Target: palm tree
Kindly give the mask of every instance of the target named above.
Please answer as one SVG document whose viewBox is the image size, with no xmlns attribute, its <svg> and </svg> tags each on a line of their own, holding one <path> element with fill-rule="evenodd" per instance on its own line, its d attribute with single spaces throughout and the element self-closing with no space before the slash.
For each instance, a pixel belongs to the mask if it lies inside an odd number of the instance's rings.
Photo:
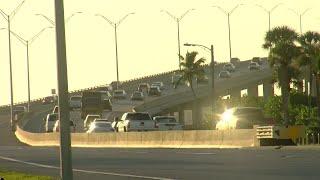
<svg viewBox="0 0 320 180">
<path fill-rule="evenodd" d="M 204 57 L 197 60 L 196 61 L 196 57 L 198 54 L 199 53 L 194 51 L 190 53 L 188 52 L 186 53 L 186 57 L 180 56 L 181 61 L 180 65 L 182 68 L 180 71 L 181 75 L 182 75 L 175 84 L 174 86 L 175 88 L 179 85 L 181 81 L 184 82 L 188 83 L 195 98 L 196 96 L 193 85 L 193 79 L 195 78 L 199 79 L 203 78 L 205 73 L 203 65 L 205 61 Z"/>
<path fill-rule="evenodd" d="M 318 116 L 318 120 L 320 120 L 320 99 L 319 101 L 320 95 L 320 44 L 320 33 L 316 32 L 309 31 L 299 37 L 298 40 L 301 46 L 301 49 L 302 53 L 297 61 L 299 66 L 304 66 L 309 68 L 310 74 L 310 84 L 312 81 L 312 77 L 316 77 L 316 89 L 317 93 L 316 94 L 317 98 Z M 311 99 L 311 95 L 309 95 L 309 104 L 310 106 Z M 309 110 L 310 112 L 310 107 Z"/>
<path fill-rule="evenodd" d="M 298 38 L 298 34 L 292 29 L 286 26 L 282 26 L 280 27 L 276 27 L 266 33 L 265 39 L 265 43 L 263 44 L 263 48 L 270 50 L 268 60 L 270 65 L 273 69 L 277 77 L 276 77 L 278 81 L 281 88 L 282 100 L 282 104 L 283 118 L 285 125 L 289 124 L 289 110 L 288 110 L 290 99 L 289 100 L 290 90 L 290 84 L 295 77 L 296 79 L 297 73 L 297 69 L 294 65 L 294 60 L 299 56 L 300 52 L 299 48 L 296 44 Z"/>
</svg>

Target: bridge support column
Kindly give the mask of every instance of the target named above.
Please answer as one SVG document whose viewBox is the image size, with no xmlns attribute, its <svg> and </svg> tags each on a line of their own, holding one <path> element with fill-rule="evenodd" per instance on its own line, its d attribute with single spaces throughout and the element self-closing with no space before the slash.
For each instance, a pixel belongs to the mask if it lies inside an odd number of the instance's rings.
<svg viewBox="0 0 320 180">
<path fill-rule="evenodd" d="M 249 98 L 250 97 L 258 97 L 258 85 L 255 84 L 249 87 L 248 88 L 247 90 Z"/>
<path fill-rule="evenodd" d="M 264 82 L 263 85 L 263 94 L 265 102 L 267 100 L 268 100 L 269 97 L 274 96 L 274 84 L 270 82 Z"/>
<path fill-rule="evenodd" d="M 230 98 L 233 99 L 240 99 L 241 97 L 241 90 L 239 89 L 231 89 L 230 92 Z"/>
</svg>

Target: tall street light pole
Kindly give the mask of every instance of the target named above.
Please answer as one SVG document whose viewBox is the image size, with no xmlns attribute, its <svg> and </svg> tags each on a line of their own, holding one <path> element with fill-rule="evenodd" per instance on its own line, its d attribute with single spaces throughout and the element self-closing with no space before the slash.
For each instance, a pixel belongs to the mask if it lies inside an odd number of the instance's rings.
<svg viewBox="0 0 320 180">
<path fill-rule="evenodd" d="M 41 35 L 41 33 L 45 31 L 47 29 L 52 28 L 54 27 L 48 27 L 44 28 L 31 38 L 28 40 L 25 39 L 20 36 L 16 33 L 12 31 L 11 32 L 22 44 L 26 46 L 27 63 L 27 76 L 28 92 L 28 102 L 27 109 L 29 113 L 30 111 L 30 97 L 31 95 L 30 84 L 29 61 L 29 48 L 32 43 Z"/>
<path fill-rule="evenodd" d="M 180 22 L 186 14 L 187 14 L 191 11 L 195 10 L 196 9 L 190 9 L 188 10 L 179 17 L 177 17 L 173 15 L 169 12 L 165 10 L 161 10 L 161 12 L 165 12 L 166 13 L 172 18 L 176 21 L 177 25 L 177 29 L 178 41 L 178 57 L 179 55 L 178 60 L 179 70 L 181 70 L 181 66 L 180 64 L 181 58 L 180 60 L 181 55 L 180 46 Z"/>
<path fill-rule="evenodd" d="M 309 87 L 305 88 L 306 92 L 309 92 L 308 105 L 309 111 L 308 109 L 308 114 L 311 119 L 311 104 L 312 96 L 311 96 L 313 81 L 312 83 L 313 79 L 313 76 L 311 68 L 311 65 L 309 65 L 309 84 L 305 83 L 307 85 L 304 85 Z M 298 13 L 296 10 L 289 8 L 287 8 L 299 17 L 299 22 L 300 34 L 304 33 L 303 32 L 302 27 L 302 17 L 312 8 L 309 8 L 305 9 L 302 13 Z M 306 74 L 308 74 L 307 72 Z"/>
<path fill-rule="evenodd" d="M 289 8 L 289 10 L 290 10 L 298 16 L 299 16 L 299 20 L 300 34 L 302 34 L 303 33 L 302 28 L 302 18 L 311 8 L 304 9 L 306 10 L 302 13 L 299 13 L 293 9 Z"/>
<path fill-rule="evenodd" d="M 281 5 L 283 4 L 281 3 L 278 4 L 274 6 L 270 9 L 269 10 L 262 6 L 258 4 L 255 5 L 258 7 L 259 7 L 267 13 L 268 13 L 268 20 L 269 24 L 268 28 L 270 32 L 271 28 L 271 14 L 275 9 Z"/>
<path fill-rule="evenodd" d="M 70 118 L 68 100 L 68 81 L 67 70 L 66 47 L 65 32 L 64 11 L 63 0 L 55 0 L 55 12 L 56 40 L 57 62 L 57 69 L 58 91 L 59 118 L 60 120 L 60 172 L 62 180 L 73 180 L 72 163 L 71 142 L 70 127 L 69 129 L 70 123 Z"/>
<path fill-rule="evenodd" d="M 132 15 L 136 13 L 132 12 L 127 14 L 117 22 L 114 22 L 110 20 L 106 17 L 100 14 L 97 14 L 95 15 L 101 17 L 106 21 L 114 28 L 115 42 L 115 49 L 116 65 L 117 81 L 116 89 L 118 89 L 119 83 L 119 73 L 118 56 L 118 50 L 117 33 L 117 29 L 121 23 L 122 22 L 130 15 Z"/>
<path fill-rule="evenodd" d="M 211 69 L 210 67 L 211 73 L 210 71 L 211 75 L 211 91 L 212 107 L 212 118 L 216 117 L 214 116 L 215 108 L 215 90 L 214 85 L 215 85 L 214 81 L 215 83 L 215 79 L 214 72 L 215 74 L 214 66 L 215 62 L 214 61 L 214 48 L 212 44 L 210 48 L 206 46 L 198 44 L 195 44 L 185 43 L 184 46 L 196 46 L 204 48 L 210 51 L 211 53 L 211 61 L 210 65 Z"/>
<path fill-rule="evenodd" d="M 13 111 L 13 101 L 14 103 L 13 96 L 13 86 L 12 69 L 12 64 L 11 47 L 11 21 L 14 17 L 23 4 L 24 4 L 25 0 L 24 0 L 9 14 L 5 13 L 4 11 L 0 9 L 0 13 L 4 18 L 7 21 L 8 25 L 8 32 L 9 56 L 9 65 L 10 71 L 9 69 L 10 77 L 10 95 L 11 93 L 10 102 L 10 118 L 11 126 L 12 130 L 16 130 L 15 129 L 16 122 L 13 117 L 14 116 Z"/>
<path fill-rule="evenodd" d="M 232 56 L 231 40 L 231 35 L 230 20 L 230 15 L 240 6 L 245 4 L 239 4 L 235 6 L 232 10 L 228 12 L 221 7 L 219 6 L 211 6 L 217 8 L 227 16 L 228 26 L 229 43 L 229 61 L 231 60 Z"/>
</svg>

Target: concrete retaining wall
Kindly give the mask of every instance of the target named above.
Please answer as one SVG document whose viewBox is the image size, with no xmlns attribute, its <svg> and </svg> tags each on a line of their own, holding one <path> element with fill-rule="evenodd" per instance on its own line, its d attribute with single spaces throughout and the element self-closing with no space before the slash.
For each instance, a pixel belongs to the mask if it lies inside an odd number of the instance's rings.
<svg viewBox="0 0 320 180">
<path fill-rule="evenodd" d="M 219 148 L 242 147 L 251 147 L 257 145 L 255 137 L 255 129 L 243 129 L 241 130 L 230 130 L 226 131 L 208 130 L 177 131 L 165 131 L 143 132 L 115 133 L 98 133 L 94 134 L 80 133 L 72 133 L 72 147 L 122 147 L 143 148 L 147 147 L 152 148 Z M 33 133 L 27 132 L 18 127 L 17 126 L 16 136 L 20 141 L 31 146 L 59 146 L 59 133 Z"/>
</svg>

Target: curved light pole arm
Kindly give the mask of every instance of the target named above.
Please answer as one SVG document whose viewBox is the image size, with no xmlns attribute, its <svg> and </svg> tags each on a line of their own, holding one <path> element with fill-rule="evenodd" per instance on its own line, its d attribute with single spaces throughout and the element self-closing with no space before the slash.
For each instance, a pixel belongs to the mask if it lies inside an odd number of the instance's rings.
<svg viewBox="0 0 320 180">
<path fill-rule="evenodd" d="M 228 12 L 223 9 L 223 8 L 219 6 L 213 5 L 212 7 L 218 8 L 220 11 L 227 15 L 228 15 Z"/>
<path fill-rule="evenodd" d="M 230 15 L 240 6 L 245 5 L 243 4 L 239 4 L 235 6 L 229 13 Z"/>
<path fill-rule="evenodd" d="M 14 17 L 24 3 L 26 1 L 24 0 L 10 13 L 12 14 L 9 15 L 11 19 Z"/>
<path fill-rule="evenodd" d="M 10 31 L 12 35 L 13 34 L 22 44 L 26 45 L 27 44 L 27 40 L 26 40 L 14 32 L 12 31 Z"/>
<path fill-rule="evenodd" d="M 307 12 L 310 10 L 311 10 L 311 8 L 307 8 L 301 15 L 302 16 Z"/>
<path fill-rule="evenodd" d="M 55 22 L 46 16 L 42 14 L 35 14 L 36 16 L 40 16 L 44 18 L 50 23 L 54 26 L 55 26 Z"/>
<path fill-rule="evenodd" d="M 1 9 L 0 8 L 0 13 L 4 18 L 7 22 L 8 20 L 8 15 Z"/>
<path fill-rule="evenodd" d="M 104 16 L 100 14 L 96 14 L 95 16 L 97 16 L 101 17 L 108 22 L 111 26 L 115 27 L 115 23 L 110 20 Z"/>
<path fill-rule="evenodd" d="M 270 11 L 266 9 L 266 8 L 261 5 L 257 4 L 254 5 L 262 9 L 263 10 L 267 13 L 271 12 Z"/>
<path fill-rule="evenodd" d="M 185 43 L 184 46 L 198 46 L 206 49 L 210 51 L 211 51 L 211 48 L 208 47 L 200 44 L 195 44 Z"/>
<path fill-rule="evenodd" d="M 182 15 L 181 16 L 179 19 L 180 20 L 187 14 L 191 11 L 196 10 L 194 9 L 190 9 L 188 10 Z"/>
<path fill-rule="evenodd" d="M 68 23 L 72 17 L 73 17 L 77 14 L 82 14 L 84 12 L 76 12 L 72 14 L 65 20 L 65 23 Z"/>
<path fill-rule="evenodd" d="M 159 12 L 164 12 L 170 16 L 172 18 L 177 21 L 178 21 L 178 18 L 176 17 L 166 10 L 162 10 Z"/>
<path fill-rule="evenodd" d="M 274 11 L 276 8 L 283 4 L 284 3 L 278 3 L 278 4 L 274 6 L 274 7 L 270 9 L 270 12 Z"/>
<path fill-rule="evenodd" d="M 122 18 L 118 21 L 117 25 L 118 27 L 121 23 L 122 22 L 130 15 L 136 14 L 133 12 L 131 13 L 126 14 L 126 15 Z"/>
<path fill-rule="evenodd" d="M 294 13 L 298 16 L 300 16 L 300 14 L 296 11 L 294 9 L 288 8 L 288 10 L 292 11 Z"/>
<path fill-rule="evenodd" d="M 35 35 L 31 38 L 30 37 L 29 44 L 33 43 L 35 39 L 39 37 L 45 30 L 53 28 L 54 27 L 51 26 L 44 28 L 41 30 Z"/>
</svg>

